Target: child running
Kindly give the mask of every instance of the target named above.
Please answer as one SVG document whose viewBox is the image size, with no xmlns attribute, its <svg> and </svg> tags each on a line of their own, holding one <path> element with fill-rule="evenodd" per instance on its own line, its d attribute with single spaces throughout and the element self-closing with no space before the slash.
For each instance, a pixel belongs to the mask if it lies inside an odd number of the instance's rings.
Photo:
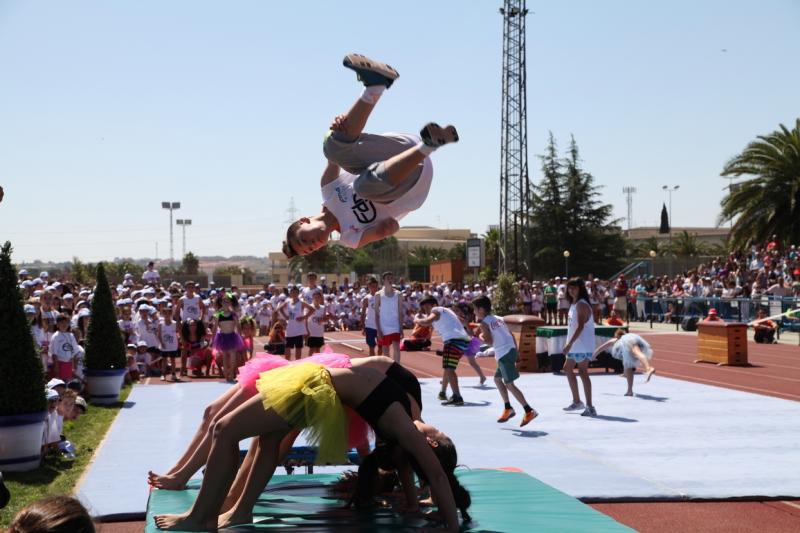
<svg viewBox="0 0 800 533">
<path fill-rule="evenodd" d="M 434 123 L 427 124 L 421 131 L 421 138 L 413 135 L 397 134 L 374 135 L 362 132 L 368 119 L 383 92 L 400 76 L 392 67 L 357 54 L 350 54 L 344 58 L 343 65 L 356 72 L 365 89 L 348 112 L 335 118 L 323 144 L 323 151 L 328 163 L 321 180 L 323 210 L 320 214 L 301 218 L 289 226 L 283 246 L 283 252 L 289 258 L 299 255 L 306 255 L 326 245 L 333 230 L 340 233 L 340 243 L 351 248 L 358 248 L 396 233 L 399 228 L 399 220 L 422 205 L 427 197 L 430 188 L 433 172 L 429 156 L 440 146 L 458 141 L 458 134 L 453 126 L 442 127 Z"/>
<path fill-rule="evenodd" d="M 516 366 L 518 355 L 516 342 L 503 319 L 491 314 L 491 300 L 485 296 L 481 296 L 472 301 L 476 318 L 480 323 L 481 332 L 485 343 L 493 345 L 497 367 L 494 376 L 494 381 L 504 403 L 504 409 L 502 414 L 496 421 L 500 423 L 506 422 L 516 414 L 510 403 L 509 391 L 522 406 L 525 412 L 520 427 L 525 426 L 537 417 L 538 413 L 528 404 L 522 392 L 514 382 L 520 376 Z"/>
<path fill-rule="evenodd" d="M 614 338 L 599 346 L 595 351 L 593 357 L 605 351 L 609 351 L 614 358 L 622 361 L 628 389 L 624 396 L 633 396 L 633 375 L 637 366 L 642 366 L 645 370 L 645 383 L 649 382 L 656 370 L 650 363 L 653 353 L 651 346 L 641 336 L 631 333 L 627 333 L 622 329 L 617 329 Z"/>
<path fill-rule="evenodd" d="M 442 387 L 438 399 L 443 401 L 442 405 L 451 405 L 460 406 L 465 404 L 460 392 L 456 369 L 461 358 L 469 346 L 470 340 L 468 335 L 455 313 L 450 309 L 443 307 L 439 307 L 436 298 L 428 297 L 419 302 L 422 316 L 415 319 L 415 323 L 424 326 L 432 326 L 445 342 L 442 352 L 442 362 L 443 372 Z M 449 401 L 446 396 L 446 391 L 449 384 L 453 394 Z"/>
</svg>

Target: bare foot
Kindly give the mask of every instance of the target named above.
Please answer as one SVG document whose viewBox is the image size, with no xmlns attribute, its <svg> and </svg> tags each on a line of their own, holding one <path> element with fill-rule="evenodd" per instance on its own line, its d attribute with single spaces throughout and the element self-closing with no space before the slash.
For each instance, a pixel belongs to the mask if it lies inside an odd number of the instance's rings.
<svg viewBox="0 0 800 533">
<path fill-rule="evenodd" d="M 159 515 L 155 517 L 155 523 L 158 528 L 164 530 L 197 531 L 213 531 L 217 529 L 217 522 L 204 523 L 201 521 L 190 517 L 190 513 L 186 513 L 178 515 L 169 514 L 167 515 Z"/>
<path fill-rule="evenodd" d="M 429 497 L 419 501 L 419 506 L 422 507 L 429 507 L 434 505 L 434 503 L 431 497 Z"/>
<path fill-rule="evenodd" d="M 654 368 L 650 368 L 646 373 L 646 378 L 645 383 L 648 383 L 650 380 L 653 374 L 655 374 L 656 370 Z"/>
<path fill-rule="evenodd" d="M 218 519 L 218 528 L 222 529 L 244 524 L 251 524 L 253 521 L 253 517 L 252 513 L 238 513 L 234 510 L 220 515 Z"/>
<path fill-rule="evenodd" d="M 633 392 L 631 391 L 629 391 L 625 393 L 624 396 L 629 397 L 633 396 Z"/>
<path fill-rule="evenodd" d="M 184 490 L 186 487 L 186 481 L 181 477 L 174 475 L 159 475 L 151 471 L 148 474 L 148 483 L 156 488 L 164 490 Z"/>
</svg>

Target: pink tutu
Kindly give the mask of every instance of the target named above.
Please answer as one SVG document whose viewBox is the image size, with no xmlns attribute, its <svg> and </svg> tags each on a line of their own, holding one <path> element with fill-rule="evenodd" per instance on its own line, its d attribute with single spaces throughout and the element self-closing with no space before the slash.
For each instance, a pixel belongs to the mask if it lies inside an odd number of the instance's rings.
<svg viewBox="0 0 800 533">
<path fill-rule="evenodd" d="M 255 384 L 261 373 L 290 364 L 291 363 L 281 356 L 259 353 L 238 369 L 238 382 L 242 390 L 246 392 L 248 399 L 258 393 Z"/>
<path fill-rule="evenodd" d="M 325 366 L 327 368 L 350 368 L 352 364 L 349 356 L 326 351 L 322 353 L 317 353 L 312 356 L 298 360 L 292 361 L 292 363 L 303 363 L 308 362 Z"/>
</svg>

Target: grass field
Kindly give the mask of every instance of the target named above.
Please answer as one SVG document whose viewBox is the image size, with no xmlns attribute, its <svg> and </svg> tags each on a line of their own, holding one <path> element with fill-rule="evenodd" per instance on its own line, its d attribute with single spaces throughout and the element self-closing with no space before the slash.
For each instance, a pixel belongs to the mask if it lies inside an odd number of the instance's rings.
<svg viewBox="0 0 800 533">
<path fill-rule="evenodd" d="M 77 420 L 64 423 L 64 434 L 76 447 L 76 458 L 72 460 L 65 459 L 61 456 L 46 457 L 38 469 L 27 472 L 10 472 L 3 475 L 12 496 L 9 506 L 0 511 L 0 529 L 7 527 L 17 512 L 31 502 L 48 495 L 72 494 L 77 483 L 92 458 L 95 451 L 122 407 L 131 390 L 131 385 L 126 385 L 121 392 L 120 399 L 116 404 L 105 406 L 90 405 L 88 413 Z"/>
</svg>

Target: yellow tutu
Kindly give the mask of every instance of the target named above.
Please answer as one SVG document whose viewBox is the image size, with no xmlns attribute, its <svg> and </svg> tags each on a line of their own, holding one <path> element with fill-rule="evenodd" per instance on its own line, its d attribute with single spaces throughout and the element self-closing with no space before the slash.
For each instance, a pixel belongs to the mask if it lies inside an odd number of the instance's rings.
<svg viewBox="0 0 800 533">
<path fill-rule="evenodd" d="M 321 365 L 309 363 L 301 363 L 277 368 L 261 374 L 256 382 L 265 410 L 272 408 L 285 420 L 295 427 L 305 428 L 307 443 L 318 447 L 316 462 L 320 464 L 328 463 L 339 464 L 345 459 L 347 440 L 347 430 L 345 410 L 332 384 L 329 372 Z"/>
</svg>

